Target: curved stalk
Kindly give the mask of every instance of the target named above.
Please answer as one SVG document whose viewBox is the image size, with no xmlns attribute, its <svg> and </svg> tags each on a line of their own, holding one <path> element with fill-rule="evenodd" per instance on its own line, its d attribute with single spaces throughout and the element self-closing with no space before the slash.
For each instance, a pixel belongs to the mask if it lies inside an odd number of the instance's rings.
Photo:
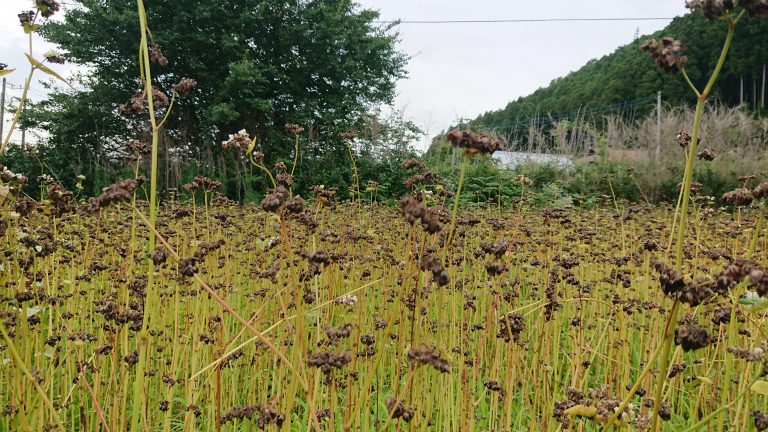
<svg viewBox="0 0 768 432">
<path fill-rule="evenodd" d="M 716 66 L 704 90 L 698 95 L 691 141 L 689 145 L 683 182 L 683 190 L 681 202 L 680 223 L 678 227 L 676 248 L 675 267 L 678 272 L 682 272 L 684 253 L 684 246 L 693 170 L 695 163 L 696 149 L 699 138 L 701 119 L 704 105 L 708 96 L 712 89 L 723 66 L 732 42 L 736 22 L 743 16 L 743 10 L 735 20 L 728 19 L 728 32 Z M 670 355 L 673 338 L 672 326 L 677 322 L 680 309 L 679 302 L 675 301 L 670 312 L 669 318 L 664 329 L 659 368 L 662 372 L 657 379 L 654 390 L 654 403 L 651 428 L 652 432 L 657 431 L 659 426 L 659 409 L 662 403 L 663 390 L 667 376 L 663 371 L 667 370 L 671 360 Z"/>
</svg>

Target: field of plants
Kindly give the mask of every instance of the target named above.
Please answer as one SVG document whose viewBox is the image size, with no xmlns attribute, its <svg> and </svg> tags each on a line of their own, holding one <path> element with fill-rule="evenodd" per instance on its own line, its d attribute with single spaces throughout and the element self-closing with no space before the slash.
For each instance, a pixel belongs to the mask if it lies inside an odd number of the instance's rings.
<svg viewBox="0 0 768 432">
<path fill-rule="evenodd" d="M 267 185 L 256 203 L 235 203 L 225 194 L 227 180 L 200 176 L 174 190 L 157 162 L 175 105 L 193 104 L 197 79 L 176 76 L 163 93 L 152 71 L 169 63 L 147 26 L 150 21 L 143 0 L 129 3 L 139 28 L 138 65 L 141 88 L 115 110 L 139 136 L 123 143 L 129 174 L 89 197 L 81 175 L 63 179 L 47 173 L 30 179 L 12 165 L 0 170 L 0 368 L 0 431 L 392 431 L 721 431 L 768 430 L 768 269 L 768 231 L 764 220 L 768 205 L 768 173 L 732 171 L 739 187 L 716 197 L 704 196 L 694 168 L 718 158 L 723 150 L 702 139 L 702 117 L 741 18 L 768 16 L 768 1 L 687 1 L 688 8 L 724 25 L 723 49 L 702 87 L 688 77 L 683 43 L 671 38 L 645 40 L 640 47 L 663 72 L 679 74 L 697 97 L 690 131 L 679 130 L 672 145 L 683 169 L 675 203 L 653 205 L 630 172 L 644 204 L 617 199 L 612 174 L 600 177 L 612 194 L 583 201 L 534 199 L 528 190 L 534 182 L 523 175 L 505 179 L 520 196 L 502 200 L 500 179 L 497 198 L 467 206 L 473 182 L 470 164 L 507 145 L 494 134 L 452 129 L 442 137 L 455 151 L 457 180 L 436 174 L 420 159 L 407 159 L 394 165 L 409 177 L 396 186 L 408 192 L 380 202 L 377 181 L 361 182 L 354 131 L 332 130 L 333 148 L 321 150 L 317 130 L 306 140 L 304 125 L 278 123 L 291 144 L 270 147 L 262 128 L 242 129 L 216 145 L 232 166 Z M 349 164 L 349 191 L 299 180 L 304 152 L 315 156 L 325 151 Z M 29 70 L 21 106 L 36 72 L 65 80 L 33 55 L 32 36 L 60 6 L 55 0 L 35 0 L 34 9 L 18 15 L 23 29 L 29 36 Z M 2 156 L 22 115 L 19 107 L 0 146 Z M 745 145 L 759 159 L 766 143 Z M 57 65 L 65 60 L 50 51 L 43 61 Z M 360 13 L 365 24 L 377 16 Z M 0 76 L 14 72 L 1 64 Z"/>
<path fill-rule="evenodd" d="M 322 188 L 311 205 L 284 195 L 270 196 L 259 206 L 239 207 L 217 197 L 204 206 L 174 202 L 163 207 L 157 227 L 159 246 L 151 255 L 154 285 L 148 287 L 145 219 L 129 202 L 99 209 L 101 200 L 58 217 L 66 200 L 39 207 L 24 199 L 4 221 L 2 320 L 6 341 L 0 362 L 3 404 L 1 430 L 48 430 L 59 422 L 72 431 L 125 430 L 138 405 L 132 394 L 138 384 L 146 430 L 252 430 L 281 427 L 285 430 L 596 430 L 613 415 L 637 379 L 639 387 L 617 420 L 645 430 L 653 404 L 651 383 L 666 375 L 661 414 L 666 430 L 683 430 L 714 412 L 709 428 L 747 430 L 755 410 L 764 410 L 768 402 L 764 372 L 765 322 L 757 301 L 739 299 L 735 283 L 763 291 L 762 267 L 741 258 L 766 262 L 766 233 L 755 228 L 758 211 L 726 212 L 701 199 L 692 211 L 683 278 L 660 263 L 670 260 L 673 209 L 621 204 L 593 210 L 561 209 L 491 208 L 458 214 L 453 243 L 447 249 L 433 230 L 450 227 L 450 212 L 425 209 L 415 200 L 403 200 L 401 209 L 373 204 L 335 204 Z M 672 303 L 663 290 L 689 304 L 673 326 L 676 344 L 669 368 L 644 370 L 649 358 L 660 345 Z M 122 191 L 115 188 L 101 198 L 116 198 Z"/>
</svg>

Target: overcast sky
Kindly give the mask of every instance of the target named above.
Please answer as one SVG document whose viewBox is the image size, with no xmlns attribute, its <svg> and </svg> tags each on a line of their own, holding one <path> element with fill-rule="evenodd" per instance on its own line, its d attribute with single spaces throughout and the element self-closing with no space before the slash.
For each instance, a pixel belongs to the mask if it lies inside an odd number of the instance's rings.
<svg viewBox="0 0 768 432">
<path fill-rule="evenodd" d="M 472 118 L 484 112 L 503 108 L 508 102 L 546 85 L 553 79 L 576 70 L 590 59 L 600 57 L 633 40 L 637 31 L 642 35 L 656 31 L 668 25 L 668 20 L 649 21 L 585 22 L 551 22 L 472 24 L 401 24 L 398 28 L 401 38 L 400 49 L 412 57 L 407 67 L 409 77 L 399 83 L 395 108 L 420 127 L 430 136 L 444 129 L 460 118 Z M 673 17 L 686 13 L 683 0 L 541 0 L 537 2 L 501 0 L 358 0 L 363 6 L 380 10 L 382 20 L 452 20 Z M 8 77 L 8 83 L 22 85 L 29 65 L 22 54 L 26 49 L 26 37 L 19 27 L 17 13 L 30 7 L 32 0 L 0 0 L 0 61 L 18 69 Z M 46 89 L 39 83 L 35 83 L 30 96 L 34 99 L 44 97 Z M 35 50 L 39 56 L 52 47 L 37 42 Z M 8 89 L 8 97 L 20 96 L 21 90 Z M 72 68 L 54 66 L 66 75 Z M 426 140 L 419 145 L 425 149 Z"/>
</svg>

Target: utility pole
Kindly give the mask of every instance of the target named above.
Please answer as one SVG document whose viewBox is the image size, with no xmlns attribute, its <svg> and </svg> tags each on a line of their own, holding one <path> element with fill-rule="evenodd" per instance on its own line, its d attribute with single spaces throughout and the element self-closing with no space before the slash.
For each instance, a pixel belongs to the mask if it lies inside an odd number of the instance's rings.
<svg viewBox="0 0 768 432">
<path fill-rule="evenodd" d="M 6 89 L 6 78 L 2 78 L 2 91 L 0 94 L 0 141 L 4 138 L 3 134 L 4 124 L 5 99 Z"/>
<path fill-rule="evenodd" d="M 660 157 L 661 149 L 661 103 L 662 99 L 661 98 L 662 92 L 658 90 L 657 95 L 657 104 L 656 108 L 657 126 L 657 135 L 656 151 L 655 153 L 657 161 Z"/>
<path fill-rule="evenodd" d="M 762 108 L 765 108 L 765 103 L 766 83 L 766 64 L 764 63 L 763 65 L 762 82 L 761 100 L 761 104 Z"/>
</svg>

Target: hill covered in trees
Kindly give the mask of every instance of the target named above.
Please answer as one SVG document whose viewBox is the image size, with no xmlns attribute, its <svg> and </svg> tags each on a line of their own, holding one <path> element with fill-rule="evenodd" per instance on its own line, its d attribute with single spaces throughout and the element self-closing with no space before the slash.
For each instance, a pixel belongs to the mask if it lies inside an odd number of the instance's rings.
<svg viewBox="0 0 768 432">
<path fill-rule="evenodd" d="M 694 83 L 701 87 L 716 62 L 726 33 L 726 23 L 706 20 L 701 13 L 690 13 L 674 19 L 665 29 L 651 35 L 639 37 L 634 41 L 599 59 L 591 60 L 578 70 L 555 80 L 531 94 L 511 102 L 501 110 L 488 112 L 469 122 L 471 127 L 494 130 L 502 134 L 518 133 L 537 119 L 537 123 L 571 119 L 577 116 L 596 117 L 608 113 L 627 115 L 646 115 L 654 109 L 657 91 L 662 91 L 664 103 L 670 105 L 695 104 L 695 97 L 679 74 L 668 74 L 655 67 L 648 56 L 640 51 L 641 42 L 651 37 L 657 38 L 668 36 L 679 39 L 683 42 L 688 60 L 686 70 Z M 733 44 L 722 74 L 712 96 L 725 105 L 736 105 L 743 102 L 752 108 L 763 110 L 765 97 L 765 65 L 768 61 L 768 21 L 746 17 L 737 28 Z"/>
</svg>

